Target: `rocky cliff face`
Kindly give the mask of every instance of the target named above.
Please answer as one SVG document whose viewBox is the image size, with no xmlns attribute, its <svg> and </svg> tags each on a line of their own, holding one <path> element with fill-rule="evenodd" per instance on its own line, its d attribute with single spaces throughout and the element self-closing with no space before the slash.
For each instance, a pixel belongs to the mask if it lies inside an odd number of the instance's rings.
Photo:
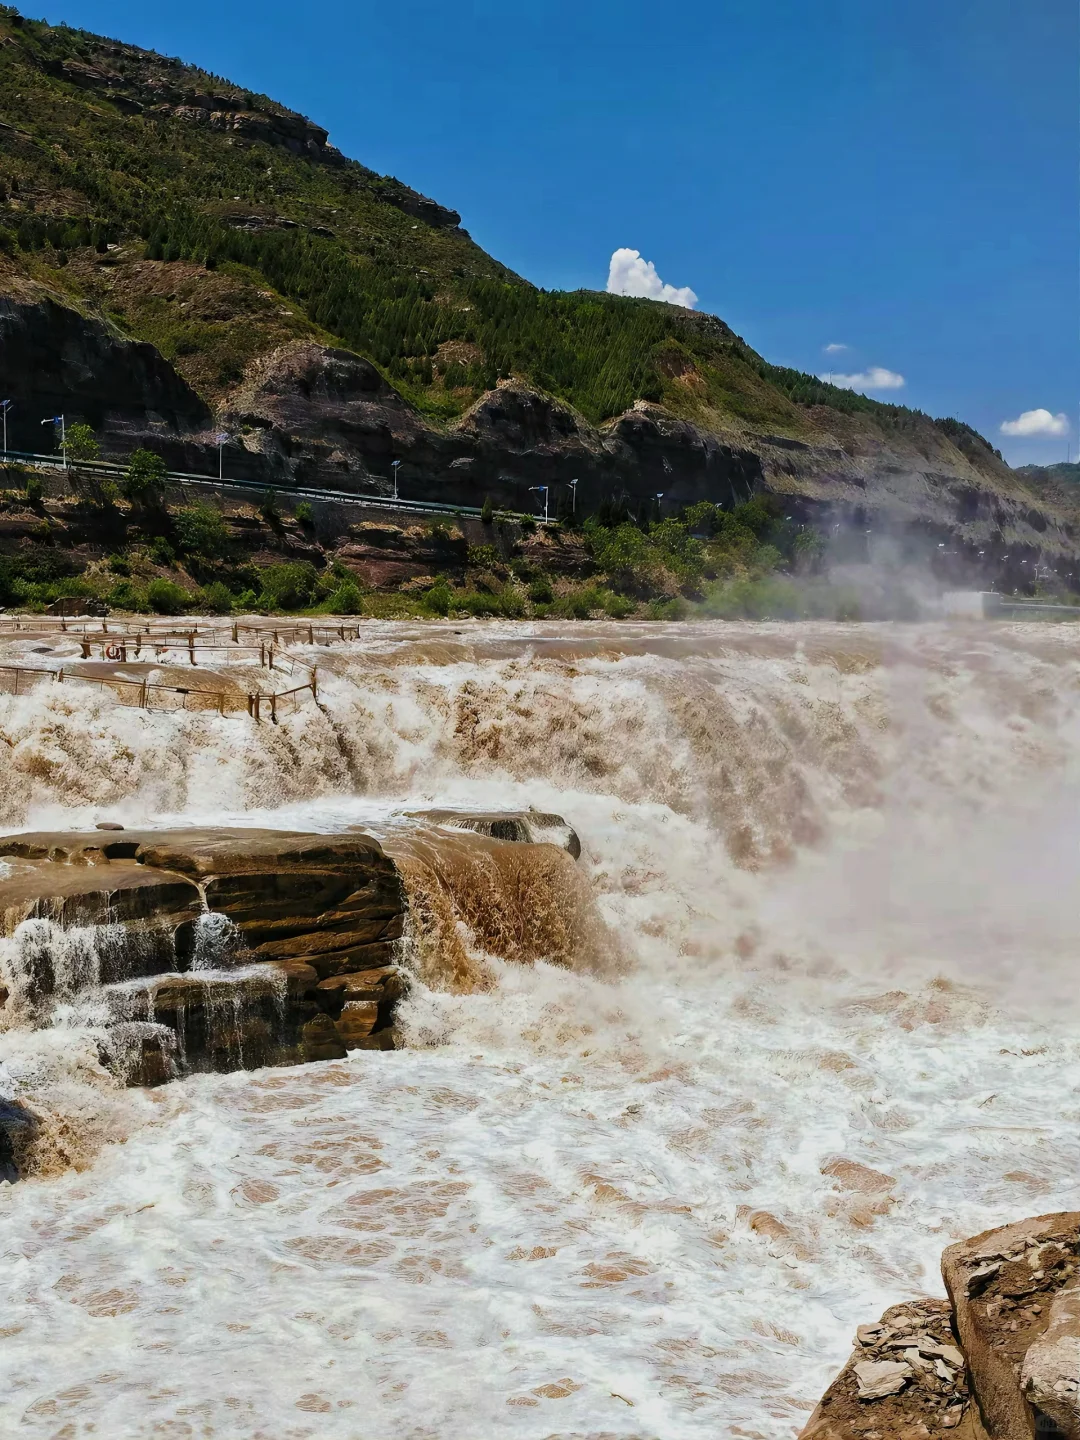
<svg viewBox="0 0 1080 1440">
<path fill-rule="evenodd" d="M 1016 1222 L 948 1247 L 941 1266 L 950 1299 L 914 1301 L 888 1309 L 880 1322 L 858 1326 L 853 1354 L 800 1435 L 800 1440 L 929 1440 L 947 1436 L 960 1440 L 1080 1440 L 1080 1212 L 1067 1212 Z"/>
<path fill-rule="evenodd" d="M 912 436 L 877 435 L 831 411 L 820 419 L 837 430 L 832 443 L 811 443 L 743 429 L 710 430 L 644 400 L 606 425 L 593 426 L 571 407 L 522 382 L 500 382 L 453 424 L 436 424 L 410 405 L 370 362 L 351 352 L 305 340 L 292 341 L 255 360 L 215 420 L 208 406 L 153 346 L 128 339 L 40 288 L 20 285 L 0 303 L 0 387 L 17 402 L 12 416 L 12 445 L 37 449 L 43 444 L 37 417 L 51 412 L 86 419 L 99 431 L 106 453 L 121 458 L 139 443 L 158 449 L 174 468 L 212 473 L 218 468 L 214 434 L 219 424 L 232 436 L 226 451 L 228 474 L 281 486 L 298 484 L 390 495 L 392 460 L 399 460 L 401 494 L 451 504 L 478 504 L 489 495 L 495 504 L 528 511 L 537 507 L 529 487 L 549 485 L 553 505 L 567 502 L 569 479 L 578 479 L 578 503 L 586 514 L 607 497 L 625 495 L 632 506 L 662 491 L 671 507 L 706 499 L 732 505 L 763 489 L 784 497 L 801 519 L 856 529 L 886 529 L 917 546 L 943 542 L 997 557 L 1011 547 L 1029 555 L 1071 559 L 1075 551 L 1076 525 L 1047 498 L 1038 498 L 994 457 L 965 455 L 929 422 Z"/>
<path fill-rule="evenodd" d="M 37 286 L 9 285 L 9 294 L 0 296 L 0 387 L 12 402 L 8 442 L 14 448 L 51 451 L 54 436 L 40 426 L 42 417 L 65 413 L 68 423 L 83 419 L 101 432 L 106 447 L 118 453 L 146 443 L 179 456 L 189 438 L 208 428 L 212 418 L 208 407 L 152 344 L 122 337 L 102 320 L 84 313 Z"/>
<path fill-rule="evenodd" d="M 529 487 L 550 485 L 553 503 L 569 498 L 568 481 L 578 480 L 577 502 L 587 514 L 606 497 L 624 494 L 633 505 L 662 491 L 671 507 L 705 499 L 733 505 L 759 490 L 776 492 L 803 518 L 848 527 L 885 528 L 916 543 L 956 543 L 972 552 L 1022 547 L 1033 556 L 1072 557 L 1077 527 L 1049 498 L 1039 499 L 999 461 L 966 455 L 928 422 L 921 433 L 903 439 L 848 424 L 833 411 L 823 419 L 839 431 L 830 445 L 747 431 L 712 432 L 646 401 L 604 426 L 591 425 L 577 411 L 524 383 L 506 382 L 480 398 L 458 422 L 438 426 L 408 404 L 371 363 L 350 351 L 294 340 L 255 361 L 218 418 L 232 438 L 226 452 L 230 474 L 278 485 L 301 484 L 390 495 L 390 462 L 398 460 L 401 494 L 448 504 L 480 504 L 483 498 L 524 511 L 537 507 Z M 98 427 L 110 455 L 124 455 L 136 444 L 153 444 L 177 467 L 212 473 L 217 461 L 210 410 L 153 347 L 118 337 L 93 318 L 39 295 L 0 302 L 0 385 L 15 396 L 24 417 L 61 409 Z M 33 425 L 12 444 L 40 444 Z"/>
</svg>

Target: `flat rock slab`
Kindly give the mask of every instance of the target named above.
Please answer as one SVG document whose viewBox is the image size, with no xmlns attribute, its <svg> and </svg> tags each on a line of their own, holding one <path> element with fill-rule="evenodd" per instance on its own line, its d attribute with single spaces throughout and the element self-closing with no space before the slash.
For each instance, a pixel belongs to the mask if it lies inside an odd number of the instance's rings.
<svg viewBox="0 0 1080 1440">
<path fill-rule="evenodd" d="M 576 860 L 581 854 L 580 839 L 572 827 L 559 815 L 531 810 L 517 811 L 474 811 L 443 808 L 409 812 L 410 818 L 425 820 L 431 824 L 459 830 L 470 830 L 498 840 L 520 843 L 553 843 L 568 851 Z"/>
<path fill-rule="evenodd" d="M 1030 1219 L 996 1229 L 949 1247 L 943 1254 L 942 1271 L 955 1311 L 957 1332 L 968 1361 L 974 1388 L 990 1440 L 1049 1440 L 1055 1436 L 1079 1437 L 1074 1392 L 1054 1390 L 1057 1380 L 1068 1379 L 1052 1372 L 1076 1346 L 1074 1302 L 1058 1299 L 1080 1283 L 1080 1212 L 1064 1212 Z M 1057 1415 L 1037 1402 L 1052 1393 L 1061 1399 Z M 1063 1344 L 1060 1351 L 1049 1333 L 1052 1322 Z"/>
</svg>

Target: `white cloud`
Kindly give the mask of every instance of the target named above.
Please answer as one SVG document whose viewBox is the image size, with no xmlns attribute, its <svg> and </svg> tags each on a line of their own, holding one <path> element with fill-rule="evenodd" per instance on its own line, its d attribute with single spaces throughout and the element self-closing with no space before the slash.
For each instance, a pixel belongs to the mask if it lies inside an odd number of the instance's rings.
<svg viewBox="0 0 1080 1440">
<path fill-rule="evenodd" d="M 835 354 L 848 350 L 849 346 L 842 343 L 831 343 L 823 347 L 825 354 Z"/>
<path fill-rule="evenodd" d="M 862 392 L 871 391 L 893 390 L 903 388 L 906 383 L 904 376 L 880 366 L 871 366 L 866 371 L 853 374 L 841 374 L 835 373 L 819 376 L 820 379 L 828 381 L 840 388 Z"/>
<path fill-rule="evenodd" d="M 642 258 L 638 250 L 627 248 L 618 248 L 611 256 L 607 286 L 608 293 L 657 300 L 691 309 L 696 305 L 698 297 L 690 287 L 675 287 L 662 281 L 653 263 Z"/>
<path fill-rule="evenodd" d="M 1041 436 L 1061 436 L 1067 434 L 1069 430 L 1068 420 L 1064 412 L 1055 415 L 1044 408 L 1037 408 L 1021 413 L 1016 420 L 1002 422 L 1000 429 L 1001 433 L 1010 436 L 1032 437 Z"/>
</svg>

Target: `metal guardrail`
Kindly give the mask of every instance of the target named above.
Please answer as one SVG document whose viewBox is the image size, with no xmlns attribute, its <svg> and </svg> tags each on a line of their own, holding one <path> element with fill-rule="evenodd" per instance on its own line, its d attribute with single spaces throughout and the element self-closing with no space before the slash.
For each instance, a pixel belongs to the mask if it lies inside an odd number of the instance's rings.
<svg viewBox="0 0 1080 1440">
<path fill-rule="evenodd" d="M 411 513 L 426 513 L 480 517 L 483 513 L 480 507 L 446 504 L 441 502 L 410 500 L 291 484 L 276 486 L 270 482 L 211 476 L 189 472 L 167 471 L 164 479 L 178 483 L 202 485 L 211 488 L 228 488 L 263 494 L 272 493 L 325 502 L 353 504 L 361 507 L 399 510 Z M 54 454 L 49 455 L 0 449 L 0 464 L 10 461 L 23 462 L 66 473 L 74 469 L 93 471 L 111 476 L 125 474 L 127 466 L 114 462 L 96 460 L 65 463 Z M 499 514 L 511 519 L 527 519 L 537 523 L 557 526 L 560 522 L 518 512 L 499 510 Z"/>
</svg>

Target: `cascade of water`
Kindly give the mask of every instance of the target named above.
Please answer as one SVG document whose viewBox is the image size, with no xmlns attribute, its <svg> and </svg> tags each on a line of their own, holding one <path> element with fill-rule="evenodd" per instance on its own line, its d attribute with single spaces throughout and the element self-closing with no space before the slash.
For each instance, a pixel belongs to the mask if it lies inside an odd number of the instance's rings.
<svg viewBox="0 0 1080 1440">
<path fill-rule="evenodd" d="M 1018 1214 L 1069 1206 L 1079 1159 L 1075 1115 L 1080 1049 L 1073 1035 L 1080 639 L 1070 629 L 804 626 L 606 627 L 427 629 L 373 625 L 368 641 L 326 660 L 321 711 L 225 733 L 209 718 L 112 713 L 107 705 L 35 696 L 0 703 L 13 763 L 0 782 L 9 823 L 117 815 L 379 833 L 407 876 L 414 986 L 396 1021 L 409 1052 L 167 1087 L 182 1123 L 136 1129 L 75 1184 L 4 1188 L 6 1243 L 28 1261 L 5 1301 L 21 1332 L 5 1341 L 11 1428 L 52 1435 L 61 1413 L 121 1435 L 137 1402 L 140 1424 L 250 1437 L 280 1431 L 282 1414 L 335 1440 L 355 1435 L 358 1405 L 372 1434 L 608 1434 L 688 1440 L 729 1433 L 790 1437 L 845 1354 L 853 1324 L 907 1294 L 933 1289 L 941 1245 Z M 401 813 L 432 805 L 561 813 L 583 839 L 579 865 L 553 847 L 526 868 L 471 834 L 431 848 Z M 37 1105 L 62 1050 L 57 1029 L 11 1030 L 1 1040 L 10 1101 Z M 211 1027 L 232 1064 L 259 1054 L 235 991 L 221 990 Z M 101 1371 L 101 1326 L 116 1323 L 147 1335 L 136 1359 Z M 222 935 L 214 962 L 172 979 L 206 987 L 224 972 L 248 983 Z M 94 1144 L 136 1123 L 138 1109 L 97 1127 Z M 103 1070 L 79 1103 L 113 1098 Z M 31 798 L 30 773 L 46 774 L 44 800 Z M 182 985 L 159 998 L 184 1012 Z"/>
</svg>

